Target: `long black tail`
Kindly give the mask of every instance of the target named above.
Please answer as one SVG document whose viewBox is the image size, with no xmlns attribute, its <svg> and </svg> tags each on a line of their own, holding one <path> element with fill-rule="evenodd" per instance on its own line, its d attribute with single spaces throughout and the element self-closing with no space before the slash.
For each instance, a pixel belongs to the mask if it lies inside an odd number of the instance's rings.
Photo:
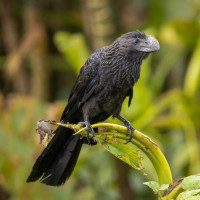
<svg viewBox="0 0 200 200">
<path fill-rule="evenodd" d="M 73 130 L 68 129 L 64 127 L 58 127 L 55 131 L 55 135 L 50 142 L 36 161 L 32 169 L 32 171 L 27 180 L 27 182 L 32 182 L 38 180 L 39 178 L 41 182 L 48 185 L 57 186 L 61 185 L 65 183 L 66 179 L 68 179 L 72 173 L 79 155 L 82 145 L 83 141 L 80 139 L 80 135 L 73 135 Z"/>
</svg>

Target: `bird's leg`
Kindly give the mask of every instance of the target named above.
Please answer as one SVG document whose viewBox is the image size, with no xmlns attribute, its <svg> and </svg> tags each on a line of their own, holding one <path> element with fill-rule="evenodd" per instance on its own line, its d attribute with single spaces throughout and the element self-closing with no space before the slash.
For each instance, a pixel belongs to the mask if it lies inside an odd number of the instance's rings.
<svg viewBox="0 0 200 200">
<path fill-rule="evenodd" d="M 86 126 L 86 130 L 88 142 L 90 142 L 89 136 L 89 132 L 91 132 L 94 138 L 95 133 L 94 130 L 91 125 L 89 121 L 89 117 L 86 113 L 86 115 L 84 115 L 84 122 L 80 122 L 78 123 Z"/>
<path fill-rule="evenodd" d="M 135 129 L 134 128 L 129 121 L 124 118 L 119 114 L 114 114 L 116 115 L 112 115 L 115 117 L 120 120 L 120 121 L 124 123 L 124 124 L 127 128 L 127 134 L 128 136 L 130 131 L 131 131 L 131 135 L 129 139 L 127 140 L 125 144 L 126 144 L 131 141 L 132 137 L 133 139 Z"/>
</svg>

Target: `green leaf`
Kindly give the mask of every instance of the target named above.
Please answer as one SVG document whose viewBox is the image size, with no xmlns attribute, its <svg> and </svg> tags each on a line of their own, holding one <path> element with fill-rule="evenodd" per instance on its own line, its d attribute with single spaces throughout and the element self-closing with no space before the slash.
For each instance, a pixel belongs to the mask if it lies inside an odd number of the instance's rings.
<svg viewBox="0 0 200 200">
<path fill-rule="evenodd" d="M 180 193 L 176 199 L 177 200 L 199 200 L 200 198 L 200 189 L 197 190 L 187 191 Z"/>
<path fill-rule="evenodd" d="M 158 182 L 152 181 L 148 181 L 150 182 L 145 182 L 142 184 L 146 185 L 154 191 L 154 193 L 158 193 L 160 188 Z"/>
<path fill-rule="evenodd" d="M 160 186 L 159 187 L 159 183 L 154 181 L 148 181 L 150 182 L 145 182 L 142 184 L 146 185 L 151 188 L 154 192 L 155 193 L 157 194 L 159 191 L 164 191 L 168 189 L 169 188 L 169 184 L 163 184 Z"/>
<path fill-rule="evenodd" d="M 139 151 L 134 150 L 133 147 L 130 147 L 130 144 L 122 144 L 124 143 L 124 139 L 123 141 L 119 139 L 116 140 L 115 136 L 116 135 L 112 133 L 104 135 L 105 134 L 101 134 L 97 136 L 99 142 L 104 148 L 115 156 L 131 166 L 132 167 L 143 172 L 144 166 L 142 160 L 143 158 L 140 156 Z"/>
<path fill-rule="evenodd" d="M 185 178 L 184 179 L 182 183 L 182 188 L 185 190 L 195 190 L 200 189 L 200 176 L 194 175 L 190 176 L 189 176 Z"/>
<path fill-rule="evenodd" d="M 169 188 L 169 184 L 164 184 L 160 186 L 159 191 L 163 191 L 168 189 Z"/>
</svg>

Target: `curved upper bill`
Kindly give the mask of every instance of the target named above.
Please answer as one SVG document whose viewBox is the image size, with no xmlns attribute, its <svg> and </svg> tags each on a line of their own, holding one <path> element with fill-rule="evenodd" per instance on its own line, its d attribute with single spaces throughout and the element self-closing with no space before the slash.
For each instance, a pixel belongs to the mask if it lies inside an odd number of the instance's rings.
<svg viewBox="0 0 200 200">
<path fill-rule="evenodd" d="M 151 52 L 158 51 L 160 48 L 159 42 L 154 37 L 150 35 L 147 35 L 145 41 L 141 46 L 141 51 L 144 52 Z"/>
</svg>

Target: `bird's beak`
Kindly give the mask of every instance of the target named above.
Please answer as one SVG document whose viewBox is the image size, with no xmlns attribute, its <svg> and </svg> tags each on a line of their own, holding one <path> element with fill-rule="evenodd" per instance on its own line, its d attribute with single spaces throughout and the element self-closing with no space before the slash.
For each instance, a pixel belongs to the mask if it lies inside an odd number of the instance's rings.
<svg viewBox="0 0 200 200">
<path fill-rule="evenodd" d="M 150 35 L 148 35 L 145 42 L 142 46 L 142 51 L 145 52 L 154 52 L 159 50 L 160 48 L 159 42 L 154 37 Z"/>
</svg>

